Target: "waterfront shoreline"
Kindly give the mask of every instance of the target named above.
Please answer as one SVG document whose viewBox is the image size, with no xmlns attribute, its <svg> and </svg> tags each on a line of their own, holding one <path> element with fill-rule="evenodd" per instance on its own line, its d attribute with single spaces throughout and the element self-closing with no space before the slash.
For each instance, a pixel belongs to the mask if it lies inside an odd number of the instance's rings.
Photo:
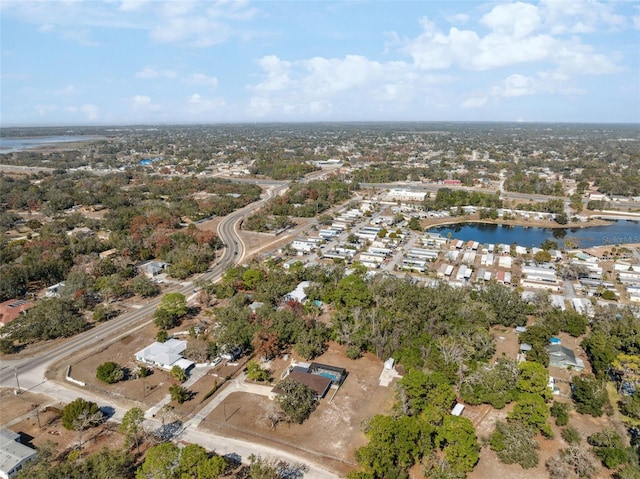
<svg viewBox="0 0 640 479">
<path fill-rule="evenodd" d="M 440 228 L 445 229 L 437 233 L 465 241 L 469 240 L 478 241 L 482 243 L 496 243 L 519 244 L 526 247 L 538 247 L 547 239 L 560 243 L 568 241 L 576 247 L 587 248 L 637 243 L 640 239 L 640 229 L 635 229 L 635 224 L 639 224 L 637 218 L 627 217 L 621 217 L 617 220 L 594 219 L 583 223 L 570 223 L 566 225 L 559 225 L 555 222 L 544 220 L 527 220 L 523 219 L 503 220 L 479 219 L 477 214 L 459 217 L 430 219 L 422 223 L 426 234 L 430 232 L 436 233 L 433 229 Z M 630 229 L 622 223 L 630 220 L 634 224 Z M 494 228 L 500 226 L 507 228 L 502 233 Z M 602 228 L 612 228 L 604 234 Z M 595 231 L 588 233 L 592 227 Z M 531 233 L 527 234 L 528 229 Z"/>
</svg>

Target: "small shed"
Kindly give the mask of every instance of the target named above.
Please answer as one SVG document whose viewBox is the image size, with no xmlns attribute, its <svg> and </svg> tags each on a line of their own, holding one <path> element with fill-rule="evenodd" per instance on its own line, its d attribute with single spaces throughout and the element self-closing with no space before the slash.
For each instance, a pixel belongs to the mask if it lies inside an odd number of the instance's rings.
<svg viewBox="0 0 640 479">
<path fill-rule="evenodd" d="M 453 409 L 452 408 L 451 414 L 455 416 L 461 416 L 465 408 L 465 405 L 460 403 L 456 403 L 456 404 Z"/>
</svg>

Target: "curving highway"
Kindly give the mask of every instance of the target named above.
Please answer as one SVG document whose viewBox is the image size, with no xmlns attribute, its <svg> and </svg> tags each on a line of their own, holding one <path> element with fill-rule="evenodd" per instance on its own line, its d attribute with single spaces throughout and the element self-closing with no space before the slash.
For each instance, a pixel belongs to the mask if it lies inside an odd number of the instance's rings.
<svg viewBox="0 0 640 479">
<path fill-rule="evenodd" d="M 159 297 L 151 300 L 140 308 L 123 314 L 116 318 L 66 340 L 55 346 L 29 356 L 0 362 L 0 387 L 14 388 L 19 385 L 21 389 L 30 389 L 45 381 L 46 371 L 52 364 L 76 353 L 81 353 L 98 344 L 102 346 L 107 342 L 113 342 L 152 321 L 152 315 L 160 301 Z M 221 278 L 228 266 L 242 261 L 246 253 L 246 247 L 238 233 L 240 221 L 249 213 L 263 206 L 265 202 L 288 188 L 288 184 L 281 184 L 268 189 L 266 194 L 262 199 L 251 204 L 224 217 L 219 224 L 217 230 L 218 235 L 226 246 L 222 256 L 210 271 L 201 275 L 197 280 L 204 281 L 216 281 Z M 188 282 L 170 291 L 187 295 L 193 288 L 193 282 Z"/>
</svg>

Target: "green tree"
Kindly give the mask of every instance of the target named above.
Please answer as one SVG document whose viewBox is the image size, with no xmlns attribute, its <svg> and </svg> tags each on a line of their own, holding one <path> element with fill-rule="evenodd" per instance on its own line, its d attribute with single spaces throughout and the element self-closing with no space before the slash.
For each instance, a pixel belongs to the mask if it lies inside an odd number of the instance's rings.
<svg viewBox="0 0 640 479">
<path fill-rule="evenodd" d="M 548 386 L 549 380 L 548 370 L 542 365 L 535 362 L 526 361 L 519 364 L 518 368 L 520 372 L 516 385 L 516 389 L 520 394 L 525 393 L 531 393 L 539 395 L 546 401 L 551 400 L 552 392 Z"/>
<path fill-rule="evenodd" d="M 471 421 L 467 418 L 445 414 L 442 426 L 437 430 L 436 441 L 437 445 L 441 448 L 446 459 L 451 466 L 453 470 L 463 472 L 470 472 L 478 461 L 480 448 L 477 441 L 475 430 Z"/>
<path fill-rule="evenodd" d="M 341 279 L 333 293 L 332 301 L 341 307 L 349 309 L 357 307 L 367 307 L 370 303 L 372 298 L 366 284 L 362 278 L 356 275 L 352 274 Z"/>
<path fill-rule="evenodd" d="M 580 432 L 575 428 L 570 426 L 563 429 L 561 433 L 561 437 L 570 445 L 579 445 L 581 441 L 581 437 Z"/>
<path fill-rule="evenodd" d="M 418 218 L 414 216 L 412 216 L 408 223 L 408 227 L 412 230 L 417 231 L 422 231 L 422 226 Z"/>
<path fill-rule="evenodd" d="M 172 400 L 178 402 L 180 405 L 190 399 L 191 395 L 190 391 L 186 388 L 182 386 L 177 385 L 173 385 L 169 387 L 169 393 Z"/>
<path fill-rule="evenodd" d="M 106 321 L 112 318 L 117 315 L 117 311 L 113 309 L 109 306 L 102 304 L 98 304 L 94 309 L 92 316 L 93 322 L 101 322 Z"/>
<path fill-rule="evenodd" d="M 470 404 L 477 404 L 486 403 L 490 404 L 495 408 L 500 409 L 517 398 L 516 386 L 519 375 L 519 368 L 514 360 L 499 358 L 495 364 L 487 365 L 480 365 L 476 371 L 463 379 L 460 389 L 460 394 L 464 401 Z"/>
<path fill-rule="evenodd" d="M 314 392 L 307 386 L 290 378 L 286 378 L 278 384 L 279 393 L 276 399 L 282 410 L 287 417 L 289 421 L 301 424 L 313 411 L 318 403 Z"/>
<path fill-rule="evenodd" d="M 39 340 L 46 340 L 72 336 L 86 329 L 88 325 L 72 301 L 59 298 L 47 298 L 40 301 L 27 311 L 25 315 L 21 315 L 3 328 L 3 334 L 6 338 L 22 342 L 31 342 Z"/>
<path fill-rule="evenodd" d="M 171 376 L 175 379 L 181 383 L 185 382 L 187 378 L 187 375 L 185 370 L 179 366 L 175 365 L 171 368 L 170 372 Z"/>
<path fill-rule="evenodd" d="M 249 479 L 282 479 L 279 470 L 278 460 L 273 458 L 269 459 L 264 458 L 251 454 L 249 457 L 249 468 L 248 475 Z"/>
<path fill-rule="evenodd" d="M 554 401 L 550 409 L 550 413 L 555 419 L 556 425 L 561 426 L 567 426 L 569 419 L 569 412 L 570 408 L 569 404 L 560 402 Z"/>
<path fill-rule="evenodd" d="M 227 463 L 223 457 L 209 454 L 202 446 L 195 444 L 189 444 L 180 450 L 178 472 L 177 476 L 181 479 L 215 479 L 224 472 L 227 467 Z"/>
<path fill-rule="evenodd" d="M 501 462 L 508 464 L 518 463 L 524 469 L 535 468 L 538 464 L 539 460 L 538 451 L 538 443 L 534 440 L 535 430 L 521 422 L 517 421 L 498 421 L 494 431 L 490 437 L 490 446 L 492 450 L 496 451 L 497 455 Z"/>
<path fill-rule="evenodd" d="M 573 376 L 572 397 L 575 403 L 576 409 L 580 414 L 588 414 L 598 418 L 603 414 L 605 405 L 609 402 L 604 380 L 598 379 L 592 375 L 583 377 L 579 376 Z"/>
<path fill-rule="evenodd" d="M 138 275 L 132 279 L 131 284 L 131 289 L 134 294 L 137 294 L 144 298 L 156 296 L 160 292 L 160 288 L 149 278 L 143 275 Z"/>
<path fill-rule="evenodd" d="M 450 411 L 455 402 L 456 396 L 454 389 L 449 383 L 444 375 L 440 373 L 435 373 L 427 374 L 421 370 L 411 368 L 399 382 L 400 392 L 400 398 L 407 402 L 411 413 L 418 415 L 426 409 L 431 407 L 448 412 Z"/>
<path fill-rule="evenodd" d="M 565 225 L 568 223 L 569 219 L 566 213 L 562 212 L 563 213 L 556 213 L 555 221 L 559 224 L 564 225 Z"/>
<path fill-rule="evenodd" d="M 545 403 L 545 401 L 540 395 L 529 393 L 522 393 L 513 410 L 508 416 L 510 421 L 519 421 L 526 425 L 542 432 L 545 436 L 550 437 L 554 435 L 548 422 L 549 416 L 549 409 Z"/>
<path fill-rule="evenodd" d="M 38 448 L 38 455 L 35 461 L 27 463 L 14 478 L 19 479 L 108 479 L 133 477 L 135 468 L 135 462 L 132 456 L 126 451 L 115 449 L 105 449 L 87 456 L 79 460 L 69 460 L 61 462 L 52 462 L 52 451 L 45 445 Z"/>
<path fill-rule="evenodd" d="M 164 329 L 161 329 L 157 332 L 156 337 L 156 341 L 162 343 L 166 342 L 169 338 L 168 332 Z"/>
<path fill-rule="evenodd" d="M 116 383 L 124 379 L 125 374 L 123 368 L 117 363 L 109 361 L 99 365 L 96 371 L 96 377 L 100 380 L 108 384 Z"/>
<path fill-rule="evenodd" d="M 165 442 L 147 449 L 144 462 L 137 470 L 135 475 L 136 479 L 179 479 L 178 469 L 180 454 L 180 450 L 177 445 L 171 442 Z"/>
<path fill-rule="evenodd" d="M 125 435 L 127 444 L 135 443 L 137 451 L 139 449 L 139 444 L 141 433 L 143 432 L 144 412 L 139 407 L 134 407 L 126 412 L 119 427 L 119 431 Z"/>
<path fill-rule="evenodd" d="M 365 474 L 371 474 L 371 476 L 360 476 L 376 478 L 404 477 L 404 474 L 398 475 L 398 473 L 412 466 L 424 456 L 433 450 L 433 429 L 427 422 L 417 417 L 401 416 L 397 418 L 381 415 L 377 415 L 367 422 L 364 429 L 369 443 L 356 451 L 356 457 Z"/>
<path fill-rule="evenodd" d="M 258 363 L 254 361 L 250 361 L 247 365 L 247 371 L 246 373 L 248 378 L 254 381 L 259 381 L 261 382 L 269 380 L 269 372 L 261 367 Z"/>
<path fill-rule="evenodd" d="M 91 418 L 86 426 L 87 427 L 97 426 L 102 420 L 102 414 L 97 404 L 93 402 L 87 401 L 82 398 L 77 398 L 63 408 L 62 415 L 62 425 L 69 430 L 76 430 L 78 426 L 78 420 L 84 417 Z"/>
<path fill-rule="evenodd" d="M 168 329 L 178 324 L 179 320 L 188 312 L 186 298 L 182 293 L 166 293 L 162 298 L 154 315 L 155 321 L 158 326 L 164 329 Z"/>
<path fill-rule="evenodd" d="M 251 290 L 255 289 L 258 285 L 264 278 L 264 274 L 261 270 L 255 269 L 247 269 L 242 275 L 242 281 L 244 285 L 247 289 Z"/>
<path fill-rule="evenodd" d="M 551 261 L 552 258 L 550 253 L 548 251 L 542 250 L 544 251 L 538 251 L 534 256 L 534 260 L 538 263 L 543 263 Z"/>
<path fill-rule="evenodd" d="M 526 322 L 526 317 L 524 311 L 526 311 L 526 305 L 517 292 L 505 286 L 495 282 L 489 282 L 480 292 L 478 299 L 490 305 L 494 311 L 497 321 L 504 326 L 523 326 Z"/>
</svg>

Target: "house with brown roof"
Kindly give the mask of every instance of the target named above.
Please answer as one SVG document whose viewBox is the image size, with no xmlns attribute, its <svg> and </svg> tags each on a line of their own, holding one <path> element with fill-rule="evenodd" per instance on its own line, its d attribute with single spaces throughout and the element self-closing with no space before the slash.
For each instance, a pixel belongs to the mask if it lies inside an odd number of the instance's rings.
<svg viewBox="0 0 640 479">
<path fill-rule="evenodd" d="M 33 303 L 20 299 L 13 299 L 0 303 L 0 327 L 4 326 L 17 318 L 20 314 L 25 312 L 33 306 Z"/>
<path fill-rule="evenodd" d="M 347 372 L 344 368 L 318 363 L 293 362 L 282 374 L 281 379 L 290 378 L 303 384 L 311 389 L 315 394 L 317 399 L 322 399 L 333 385 L 337 389 L 347 376 Z M 271 392 L 270 398 L 273 398 L 282 392 L 277 384 Z"/>
</svg>

